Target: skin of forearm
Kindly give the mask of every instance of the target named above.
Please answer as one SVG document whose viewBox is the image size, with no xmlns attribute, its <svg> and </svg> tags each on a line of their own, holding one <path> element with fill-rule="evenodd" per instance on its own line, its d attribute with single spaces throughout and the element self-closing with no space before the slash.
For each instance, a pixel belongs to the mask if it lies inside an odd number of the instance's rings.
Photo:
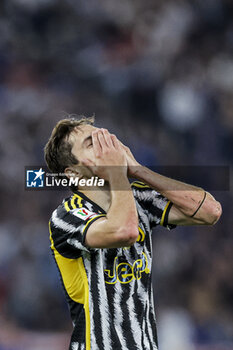
<svg viewBox="0 0 233 350">
<path fill-rule="evenodd" d="M 130 184 L 126 175 L 116 174 L 111 176 L 109 180 L 111 195 L 111 204 L 107 214 L 107 217 L 109 224 L 116 228 L 126 228 L 126 227 L 134 229 L 138 227 L 138 216 L 135 202 L 133 194 L 131 188 Z"/>
<path fill-rule="evenodd" d="M 144 166 L 140 166 L 135 173 L 136 178 L 146 183 L 151 187 L 166 197 L 187 216 L 191 216 L 197 209 L 203 200 L 205 191 L 201 188 L 178 181 L 164 176 L 154 172 Z M 215 199 L 207 192 L 206 201 Z"/>
</svg>

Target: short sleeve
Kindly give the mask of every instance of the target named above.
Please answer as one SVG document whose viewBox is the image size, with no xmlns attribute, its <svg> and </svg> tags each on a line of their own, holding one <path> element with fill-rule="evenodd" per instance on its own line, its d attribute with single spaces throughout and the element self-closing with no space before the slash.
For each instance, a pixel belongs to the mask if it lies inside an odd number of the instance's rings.
<svg viewBox="0 0 233 350">
<path fill-rule="evenodd" d="M 73 209 L 67 209 L 63 203 L 53 213 L 49 223 L 50 229 L 51 250 L 55 250 L 64 257 L 74 259 L 80 257 L 82 251 L 91 252 L 95 251 L 96 249 L 85 247 L 85 238 L 87 231 L 91 224 L 101 217 L 107 216 L 104 214 L 100 214 L 96 212 L 84 207 L 80 207 Z"/>
<path fill-rule="evenodd" d="M 176 227 L 175 225 L 168 224 L 168 215 L 173 204 L 165 197 L 158 192 L 151 188 L 147 185 L 142 182 L 134 181 L 131 185 L 135 198 L 144 212 L 146 213 L 149 219 L 150 225 L 152 227 L 159 225 L 166 227 L 168 229 L 172 229 Z"/>
</svg>

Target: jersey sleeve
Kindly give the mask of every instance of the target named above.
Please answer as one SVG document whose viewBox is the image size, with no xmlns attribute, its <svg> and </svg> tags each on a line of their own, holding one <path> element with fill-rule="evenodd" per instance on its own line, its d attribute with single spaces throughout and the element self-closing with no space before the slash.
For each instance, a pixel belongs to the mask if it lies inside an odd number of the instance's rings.
<svg viewBox="0 0 233 350">
<path fill-rule="evenodd" d="M 131 185 L 135 198 L 144 212 L 146 213 L 149 219 L 150 225 L 152 227 L 159 225 L 163 226 L 170 230 L 176 227 L 175 225 L 168 224 L 168 215 L 173 204 L 165 197 L 158 192 L 151 188 L 147 185 L 142 182 L 134 181 Z"/>
<path fill-rule="evenodd" d="M 85 251 L 90 253 L 96 250 L 95 248 L 89 248 L 85 246 L 85 239 L 87 231 L 91 224 L 95 222 L 99 218 L 106 216 L 105 214 L 100 214 L 85 207 L 78 207 L 71 210 L 66 204 L 62 204 L 54 211 L 50 220 L 49 224 L 50 230 L 50 234 L 51 248 L 55 253 L 56 251 L 61 255 L 66 258 L 75 259 L 81 256 L 81 252 Z"/>
</svg>

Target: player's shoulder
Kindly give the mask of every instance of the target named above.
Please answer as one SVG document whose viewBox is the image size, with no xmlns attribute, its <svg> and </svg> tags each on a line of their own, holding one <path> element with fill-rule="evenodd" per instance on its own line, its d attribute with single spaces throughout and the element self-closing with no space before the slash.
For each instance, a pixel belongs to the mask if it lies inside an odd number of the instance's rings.
<svg viewBox="0 0 233 350">
<path fill-rule="evenodd" d="M 53 210 L 50 218 L 49 223 L 52 225 L 58 222 L 61 222 L 61 220 L 65 220 L 64 219 L 67 215 L 68 211 L 67 210 L 68 207 L 67 206 L 70 201 L 72 196 L 70 196 L 65 198 L 64 198 L 60 204 Z M 57 224 L 54 226 L 58 226 Z"/>
<path fill-rule="evenodd" d="M 143 182 L 139 181 L 135 181 L 131 183 L 131 187 L 133 192 L 134 198 L 139 201 L 145 201 L 158 200 L 163 197 L 161 194 L 151 187 Z"/>
<path fill-rule="evenodd" d="M 143 182 L 139 181 L 134 181 L 131 183 L 131 187 L 135 200 L 140 202 L 145 200 L 153 195 L 153 191 L 152 188 Z"/>
<path fill-rule="evenodd" d="M 61 204 L 54 210 L 52 214 L 51 219 L 55 218 L 63 220 L 69 220 L 69 223 L 73 216 L 77 223 L 77 219 L 86 220 L 91 216 L 93 215 L 93 206 L 84 198 L 75 193 L 68 197 L 64 199 L 63 200 Z"/>
</svg>

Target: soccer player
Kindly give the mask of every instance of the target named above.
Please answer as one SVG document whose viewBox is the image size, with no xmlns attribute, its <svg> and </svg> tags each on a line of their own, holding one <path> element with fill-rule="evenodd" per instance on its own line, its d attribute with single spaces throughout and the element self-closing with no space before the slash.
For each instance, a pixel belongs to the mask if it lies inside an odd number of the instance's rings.
<svg viewBox="0 0 233 350">
<path fill-rule="evenodd" d="M 208 193 L 201 189 L 160 175 L 141 165 L 137 162 L 129 149 L 105 129 L 94 127 L 92 118 L 81 119 L 63 119 L 57 123 L 45 148 L 45 158 L 48 166 L 53 173 L 64 173 L 67 178 L 76 177 L 86 179 L 95 176 L 105 179 L 105 186 L 99 189 L 83 187 L 72 188 L 72 195 L 64 200 L 53 213 L 49 223 L 50 229 L 51 248 L 60 273 L 70 311 L 74 329 L 72 335 L 69 350 L 157 350 L 156 324 L 154 311 L 151 275 L 152 261 L 152 242 L 151 235 L 153 226 L 161 225 L 169 229 L 179 225 L 214 225 L 221 215 L 221 205 Z M 138 180 L 130 184 L 128 177 L 132 177 Z"/>
</svg>

